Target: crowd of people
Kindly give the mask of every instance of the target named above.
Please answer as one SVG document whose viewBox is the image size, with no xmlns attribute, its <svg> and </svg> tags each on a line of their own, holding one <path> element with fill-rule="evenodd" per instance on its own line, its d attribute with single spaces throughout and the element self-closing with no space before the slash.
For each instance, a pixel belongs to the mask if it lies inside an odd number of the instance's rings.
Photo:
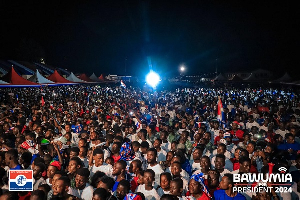
<svg viewBox="0 0 300 200">
<path fill-rule="evenodd" d="M 265 199 L 296 200 L 300 198 L 300 148 L 299 127 L 300 110 L 299 97 L 296 90 L 290 90 L 266 88 L 247 88 L 243 89 L 225 88 L 187 88 L 170 91 L 158 91 L 127 87 L 106 87 L 82 85 L 69 86 L 30 88 L 8 88 L 0 90 L 0 187 L 0 199 L 11 200 L 46 200 L 54 199 L 113 200 L 159 200 L 188 199 L 205 200 L 212 199 L 219 200 L 223 199 L 238 200 L 250 199 L 259 200 Z M 9 192 L 9 170 L 33 170 L 33 191 Z M 266 186 L 256 181 L 242 181 L 238 187 L 234 179 L 234 174 L 248 174 L 257 173 L 291 174 L 292 182 L 268 182 Z M 274 189 L 254 192 L 235 190 L 241 187 L 265 187 L 273 185 L 288 187 L 288 192 Z"/>
</svg>

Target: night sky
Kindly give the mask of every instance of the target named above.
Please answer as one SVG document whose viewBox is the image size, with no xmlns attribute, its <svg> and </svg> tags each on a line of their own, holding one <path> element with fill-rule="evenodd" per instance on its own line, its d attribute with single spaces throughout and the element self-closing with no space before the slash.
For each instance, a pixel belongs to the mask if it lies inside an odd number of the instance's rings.
<svg viewBox="0 0 300 200">
<path fill-rule="evenodd" d="M 260 68 L 271 70 L 278 74 L 287 71 L 295 75 L 299 66 L 299 31 L 295 31 L 299 26 L 299 8 L 288 1 L 246 1 L 207 1 L 130 1 L 126 0 L 118 1 L 114 0 L 80 1 L 19 1 L 5 0 L 0 2 L 0 59 L 11 59 L 31 61 L 41 56 L 45 58 L 47 64 L 54 66 L 70 69 L 76 73 L 84 72 L 90 75 L 94 71 L 97 75 L 101 73 L 121 74 L 140 75 L 146 73 L 151 65 L 154 70 L 168 75 L 178 74 L 178 66 L 183 63 L 187 66 L 187 74 L 214 73 L 217 65 L 219 72 L 250 71 Z"/>
</svg>

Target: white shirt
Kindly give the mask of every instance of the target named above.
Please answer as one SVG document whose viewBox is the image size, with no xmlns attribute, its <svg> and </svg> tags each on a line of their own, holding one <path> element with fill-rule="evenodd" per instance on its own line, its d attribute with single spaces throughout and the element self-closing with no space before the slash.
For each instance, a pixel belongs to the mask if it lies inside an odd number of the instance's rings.
<svg viewBox="0 0 300 200">
<path fill-rule="evenodd" d="M 107 176 L 112 177 L 112 174 L 113 168 L 110 164 L 104 163 L 101 166 L 97 167 L 95 165 L 95 164 L 91 167 L 90 168 L 90 177 L 91 177 L 98 171 L 100 171 L 106 174 Z"/>
<path fill-rule="evenodd" d="M 159 164 L 155 164 L 157 165 L 151 167 L 149 163 L 147 169 L 152 169 L 155 173 L 155 182 L 159 184 L 158 185 L 160 184 L 160 174 L 164 172 L 160 165 Z"/>
<path fill-rule="evenodd" d="M 157 192 L 154 188 L 151 190 L 147 190 L 146 191 L 145 186 L 144 184 L 136 190 L 138 191 L 136 192 L 140 192 L 144 194 L 145 198 L 145 200 L 159 200 L 160 198 L 160 197 Z"/>
<path fill-rule="evenodd" d="M 160 186 L 157 191 L 157 192 L 160 197 L 164 194 L 170 194 L 170 191 L 164 191 Z"/>
<path fill-rule="evenodd" d="M 200 162 L 198 163 L 193 162 L 192 167 L 192 171 L 200 170 L 201 169 L 200 164 Z"/>
<path fill-rule="evenodd" d="M 252 126 L 256 126 L 258 128 L 261 126 L 256 122 L 255 121 L 251 123 L 249 122 L 246 123 L 246 129 L 251 130 Z"/>
<path fill-rule="evenodd" d="M 92 200 L 93 196 L 93 194 L 94 190 L 92 186 L 91 186 L 87 183 L 85 188 L 82 190 L 77 189 L 77 190 L 74 191 L 74 196 L 76 196 L 82 199 L 87 200 Z"/>
<path fill-rule="evenodd" d="M 223 169 L 225 170 L 221 173 L 220 174 L 220 179 L 227 173 L 233 173 L 231 172 L 227 169 Z"/>
<path fill-rule="evenodd" d="M 290 132 L 287 130 L 282 131 L 281 129 L 277 129 L 275 132 L 275 134 L 279 134 L 284 138 L 285 138 L 285 134 Z"/>
</svg>

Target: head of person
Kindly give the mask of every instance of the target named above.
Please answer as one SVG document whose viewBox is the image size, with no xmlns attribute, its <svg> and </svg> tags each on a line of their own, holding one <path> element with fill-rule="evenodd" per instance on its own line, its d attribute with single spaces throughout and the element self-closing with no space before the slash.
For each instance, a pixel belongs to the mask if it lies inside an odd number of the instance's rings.
<svg viewBox="0 0 300 200">
<path fill-rule="evenodd" d="M 161 139 L 156 139 L 153 144 L 153 146 L 155 149 L 159 149 L 161 147 L 162 141 Z"/>
<path fill-rule="evenodd" d="M 270 153 L 270 154 L 274 153 L 274 149 L 275 149 L 274 145 L 270 143 L 268 143 L 264 149 L 265 154 L 266 153 Z"/>
<path fill-rule="evenodd" d="M 129 168 L 129 172 L 131 173 L 135 173 L 142 170 L 142 162 L 139 160 L 133 160 L 130 164 Z"/>
<path fill-rule="evenodd" d="M 75 185 L 77 189 L 81 190 L 85 188 L 86 186 L 86 182 L 87 184 L 90 175 L 90 171 L 86 168 L 80 168 L 82 169 L 78 169 L 76 173 L 75 180 Z"/>
<path fill-rule="evenodd" d="M 12 164 L 17 164 L 18 162 L 18 154 L 17 150 L 13 149 L 8 150 L 5 154 L 5 163 L 8 167 L 9 166 Z"/>
<path fill-rule="evenodd" d="M 143 141 L 142 140 L 141 145 L 140 149 L 141 147 L 141 152 L 144 154 L 146 154 L 149 148 L 149 143 L 147 141 Z"/>
<path fill-rule="evenodd" d="M 249 157 L 242 157 L 239 159 L 240 169 L 239 167 L 239 172 L 248 173 L 250 172 L 251 161 Z"/>
<path fill-rule="evenodd" d="M 198 174 L 194 174 L 191 178 L 188 185 L 189 190 L 192 196 L 199 195 L 197 194 L 202 194 L 204 182 L 204 178 L 202 173 Z"/>
<path fill-rule="evenodd" d="M 174 152 L 173 151 L 169 151 L 166 156 L 166 160 L 167 162 L 171 162 L 171 160 L 172 160 L 174 156 Z"/>
<path fill-rule="evenodd" d="M 165 172 L 161 174 L 160 177 L 160 187 L 164 190 L 168 190 L 170 187 L 170 183 L 172 179 L 172 177 L 170 173 L 166 172 Z"/>
<path fill-rule="evenodd" d="M 135 152 L 139 152 L 139 150 L 141 146 L 141 145 L 138 141 L 134 141 L 133 143 L 132 141 L 132 147 L 134 151 Z"/>
<path fill-rule="evenodd" d="M 56 195 L 61 196 L 68 193 L 70 185 L 70 180 L 67 176 L 63 176 L 61 177 L 57 180 L 56 180 L 54 185 L 52 186 L 53 190 L 53 195 Z"/>
<path fill-rule="evenodd" d="M 155 179 L 155 174 L 153 170 L 152 169 L 148 169 L 144 171 L 143 180 L 145 185 L 150 186 L 152 186 L 153 182 Z"/>
<path fill-rule="evenodd" d="M 288 133 L 285 135 L 286 141 L 288 144 L 293 144 L 295 141 L 295 136 L 293 134 L 289 133 Z"/>
<path fill-rule="evenodd" d="M 25 167 L 23 168 L 28 168 L 30 166 L 32 158 L 32 153 L 28 152 L 24 152 L 24 154 L 23 152 L 19 160 L 20 161 L 20 165 L 21 164 Z"/>
<path fill-rule="evenodd" d="M 138 137 L 142 139 L 146 139 L 147 135 L 147 130 L 145 129 L 141 129 L 138 133 Z"/>
<path fill-rule="evenodd" d="M 114 158 L 112 157 L 107 157 L 105 160 L 106 165 L 107 164 L 111 164 L 109 165 L 114 166 Z"/>
<path fill-rule="evenodd" d="M 86 146 L 83 146 L 79 148 L 79 157 L 81 158 L 85 158 L 87 156 L 87 152 L 88 150 Z"/>
<path fill-rule="evenodd" d="M 47 169 L 47 177 L 49 178 L 53 178 L 53 177 L 56 173 L 56 172 L 61 170 L 61 165 L 58 161 L 55 161 L 51 162 Z"/>
<path fill-rule="evenodd" d="M 109 192 L 112 190 L 115 183 L 114 179 L 105 175 L 106 176 L 101 177 L 100 181 L 97 186 L 97 188 L 102 188 Z"/>
<path fill-rule="evenodd" d="M 43 191 L 45 194 L 46 196 L 48 194 L 51 189 L 51 187 L 47 184 L 43 184 L 39 186 L 38 189 L 39 190 Z"/>
<path fill-rule="evenodd" d="M 241 148 L 239 147 L 235 149 L 234 158 L 238 161 L 240 157 Z"/>
<path fill-rule="evenodd" d="M 36 190 L 32 192 L 30 198 L 30 200 L 44 200 L 46 196 L 45 192 L 42 190 Z"/>
<path fill-rule="evenodd" d="M 276 144 L 282 144 L 283 142 L 283 138 L 280 134 L 276 134 L 274 137 L 274 140 Z"/>
<path fill-rule="evenodd" d="M 78 142 L 78 148 L 85 147 L 87 146 L 87 140 L 85 138 L 81 138 Z"/>
<path fill-rule="evenodd" d="M 74 157 L 77 157 L 79 155 L 80 149 L 77 147 L 73 147 L 69 149 L 71 150 L 70 151 L 69 155 L 70 159 Z"/>
<path fill-rule="evenodd" d="M 37 180 L 42 177 L 42 174 L 45 170 L 45 165 L 41 162 L 39 162 L 35 164 L 33 170 L 33 176 L 35 180 Z"/>
<path fill-rule="evenodd" d="M 210 158 L 207 156 L 203 156 L 200 160 L 200 166 L 202 169 L 206 169 L 206 170 L 210 169 L 211 165 Z"/>
<path fill-rule="evenodd" d="M 167 139 L 168 135 L 167 131 L 161 131 L 160 134 L 160 138 L 163 142 L 164 141 Z"/>
<path fill-rule="evenodd" d="M 215 160 L 215 169 L 218 170 L 223 170 L 225 166 L 225 156 L 222 154 L 217 154 Z"/>
<path fill-rule="evenodd" d="M 208 141 L 212 140 L 211 139 L 211 133 L 210 132 L 206 132 L 203 137 L 205 139 Z"/>
<path fill-rule="evenodd" d="M 177 196 L 181 196 L 181 195 L 183 191 L 183 182 L 181 178 L 176 178 L 172 180 L 170 184 L 170 194 L 171 194 L 177 197 Z"/>
<path fill-rule="evenodd" d="M 213 189 L 218 187 L 219 186 L 220 174 L 220 173 L 214 170 L 210 170 L 208 173 L 207 182 L 208 180 L 208 186 L 209 188 L 213 188 Z"/>
<path fill-rule="evenodd" d="M 127 165 L 126 161 L 122 160 L 117 161 L 114 165 L 112 174 L 113 176 L 117 176 L 123 174 L 125 175 L 126 171 L 126 167 Z"/>
<path fill-rule="evenodd" d="M 96 200 L 106 200 L 111 196 L 108 191 L 102 188 L 97 188 L 93 193 L 93 198 L 91 199 Z"/>
<path fill-rule="evenodd" d="M 233 174 L 230 174 L 228 173 L 223 176 L 221 181 L 219 185 L 220 189 L 227 190 L 228 190 L 232 189 L 234 185 L 233 178 Z"/>
<path fill-rule="evenodd" d="M 83 164 L 80 158 L 78 157 L 72 157 L 69 162 L 68 168 L 68 172 L 71 174 L 75 174 L 77 170 L 83 167 Z"/>
<path fill-rule="evenodd" d="M 129 181 L 128 181 L 124 179 L 120 181 L 117 188 L 116 193 L 117 198 L 120 199 L 124 199 L 124 197 L 128 194 L 130 189 L 130 185 Z"/>
<path fill-rule="evenodd" d="M 44 156 L 44 162 L 46 166 L 49 166 L 51 161 L 52 161 L 52 159 L 51 155 L 47 154 L 45 155 Z M 49 144 L 49 146 L 50 146 L 50 145 Z"/>
<path fill-rule="evenodd" d="M 112 150 L 111 148 L 113 154 L 118 154 L 120 151 L 122 144 L 119 142 L 114 142 L 112 146 Z"/>
<path fill-rule="evenodd" d="M 220 143 L 217 148 L 217 154 L 223 154 L 224 155 L 226 151 L 226 145 L 222 143 Z"/>
<path fill-rule="evenodd" d="M 52 179 L 52 180 L 51 184 L 54 185 L 55 185 L 55 182 L 60 178 L 63 176 L 67 176 L 67 174 L 61 171 L 57 171 L 54 175 Z"/>
<path fill-rule="evenodd" d="M 202 158 L 203 152 L 203 148 L 202 148 L 198 146 L 194 149 L 194 150 L 192 154 L 193 158 L 193 160 L 200 160 L 201 156 Z"/>
<path fill-rule="evenodd" d="M 8 191 L 6 192 L 0 196 L 0 200 L 14 200 L 19 199 L 18 193 L 13 191 Z"/>
<path fill-rule="evenodd" d="M 90 182 L 91 186 L 93 186 L 93 188 L 98 188 L 98 186 L 102 177 L 105 176 L 105 173 L 100 171 L 98 171 L 91 177 Z"/>
<path fill-rule="evenodd" d="M 250 154 L 251 154 L 255 151 L 256 143 L 254 141 L 250 141 L 247 146 L 246 149 L 249 153 Z"/>
<path fill-rule="evenodd" d="M 161 200 L 177 200 L 178 198 L 170 194 L 163 194 L 160 199 Z"/>
<path fill-rule="evenodd" d="M 147 162 L 150 164 L 154 164 L 156 162 L 157 156 L 157 150 L 154 148 L 150 148 L 147 152 Z"/>
<path fill-rule="evenodd" d="M 181 172 L 182 172 L 182 168 L 180 163 L 176 161 L 177 162 L 173 162 L 171 165 L 171 172 L 174 177 L 179 177 Z"/>
<path fill-rule="evenodd" d="M 265 189 L 265 190 L 259 191 L 257 192 L 255 197 L 257 197 L 254 199 L 259 200 L 271 200 L 272 195 L 268 192 L 265 192 L 269 190 L 266 188 Z"/>
<path fill-rule="evenodd" d="M 241 149 L 240 152 L 240 157 L 249 157 L 249 152 L 245 149 Z"/>
<path fill-rule="evenodd" d="M 144 171 L 140 171 L 138 175 L 138 179 L 137 182 L 139 185 L 143 185 L 144 183 Z"/>
<path fill-rule="evenodd" d="M 96 148 L 93 152 L 93 158 L 95 166 L 97 166 L 97 167 L 102 165 L 104 161 L 104 153 L 102 149 Z"/>
</svg>

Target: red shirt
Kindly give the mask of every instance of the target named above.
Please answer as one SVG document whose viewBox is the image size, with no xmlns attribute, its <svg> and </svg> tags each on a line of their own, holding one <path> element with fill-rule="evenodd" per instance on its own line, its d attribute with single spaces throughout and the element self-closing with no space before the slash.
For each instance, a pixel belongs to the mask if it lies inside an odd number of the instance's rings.
<svg viewBox="0 0 300 200">
<path fill-rule="evenodd" d="M 221 136 L 216 136 L 216 137 L 214 141 L 214 145 L 217 145 L 221 138 L 219 137 Z"/>
<path fill-rule="evenodd" d="M 26 195 L 22 196 L 19 195 L 19 200 L 30 200 L 31 192 L 28 192 Z"/>
<path fill-rule="evenodd" d="M 114 163 L 117 163 L 115 162 L 119 161 L 120 157 L 121 158 L 120 154 L 119 156 L 114 156 L 113 154 L 112 158 L 114 159 Z"/>
<path fill-rule="evenodd" d="M 212 200 L 203 192 L 202 191 L 202 196 L 197 199 L 198 200 Z M 186 193 L 186 196 L 192 196 L 189 191 Z"/>
<path fill-rule="evenodd" d="M 131 189 L 130 187 L 131 191 L 135 191 L 138 186 L 137 180 L 138 182 L 138 177 L 134 177 L 131 182 Z"/>
<path fill-rule="evenodd" d="M 230 160 L 233 164 L 233 170 L 238 170 L 240 167 L 240 165 L 238 161 L 237 162 L 235 158 L 231 158 Z M 250 168 L 250 173 L 258 173 L 258 172 L 255 166 L 253 165 L 251 165 Z"/>
<path fill-rule="evenodd" d="M 237 162 L 236 158 L 231 158 L 230 160 L 233 164 L 233 170 L 235 170 L 239 169 L 240 166 L 238 160 Z"/>
</svg>

